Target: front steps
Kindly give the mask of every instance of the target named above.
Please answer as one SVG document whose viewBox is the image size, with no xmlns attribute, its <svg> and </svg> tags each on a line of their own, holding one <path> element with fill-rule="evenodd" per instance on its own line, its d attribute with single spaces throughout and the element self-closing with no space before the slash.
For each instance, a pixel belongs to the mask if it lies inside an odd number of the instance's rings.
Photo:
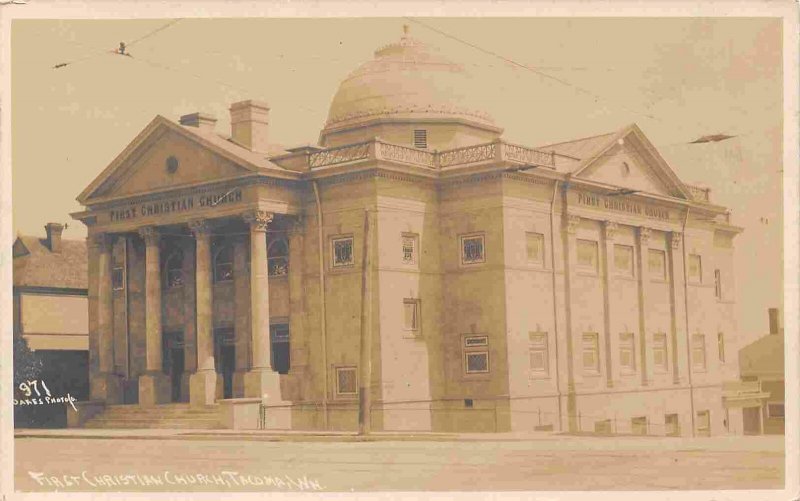
<svg viewBox="0 0 800 501">
<path fill-rule="evenodd" d="M 218 405 L 208 406 L 201 408 L 191 408 L 188 403 L 173 403 L 143 408 L 137 405 L 115 405 L 107 406 L 104 411 L 91 418 L 84 423 L 83 428 L 106 429 L 223 429 L 220 409 Z"/>
</svg>

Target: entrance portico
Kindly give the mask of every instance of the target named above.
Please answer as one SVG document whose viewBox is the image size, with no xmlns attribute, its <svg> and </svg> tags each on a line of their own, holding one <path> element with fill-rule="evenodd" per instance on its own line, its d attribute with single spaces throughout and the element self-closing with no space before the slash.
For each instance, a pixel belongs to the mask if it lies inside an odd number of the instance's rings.
<svg viewBox="0 0 800 501">
<path fill-rule="evenodd" d="M 99 256 L 97 273 L 91 275 L 96 294 L 100 374 L 97 378 L 93 397 L 111 403 L 129 403 L 122 392 L 124 380 L 138 379 L 138 405 L 149 406 L 181 400 L 180 381 L 171 380 L 182 375 L 176 372 L 176 364 L 189 373 L 188 398 L 193 406 L 211 405 L 219 398 L 245 397 L 262 398 L 267 395 L 280 399 L 279 374 L 271 367 L 270 318 L 270 299 L 267 244 L 273 220 L 282 226 L 293 218 L 260 209 L 247 209 L 235 215 L 218 218 L 191 219 L 184 223 L 142 226 L 119 231 L 92 232 L 91 239 Z M 135 342 L 125 345 L 114 344 L 113 319 L 119 315 L 126 315 L 129 325 L 143 324 L 143 354 L 137 351 Z M 136 303 L 136 275 L 143 275 L 143 308 L 128 308 L 125 312 L 114 311 L 114 294 L 126 292 L 125 304 Z M 143 264 L 134 255 L 117 267 L 112 256 L 117 245 L 122 245 L 128 255 L 143 249 Z M 126 367 L 116 364 L 120 350 L 130 350 L 126 358 L 139 358 Z M 185 359 L 176 359 L 176 348 L 183 348 Z M 283 238 L 281 229 L 275 229 L 276 238 Z M 136 335 L 135 328 L 125 336 L 130 339 Z M 251 296 L 248 302 L 237 300 L 245 295 Z M 136 371 L 134 366 L 142 366 L 143 371 Z"/>
</svg>

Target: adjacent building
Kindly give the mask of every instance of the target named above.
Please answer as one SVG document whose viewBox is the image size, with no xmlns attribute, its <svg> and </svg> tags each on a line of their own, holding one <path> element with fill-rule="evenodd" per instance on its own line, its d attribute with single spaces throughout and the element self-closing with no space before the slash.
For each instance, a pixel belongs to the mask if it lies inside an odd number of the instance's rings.
<svg viewBox="0 0 800 501">
<path fill-rule="evenodd" d="M 772 307 L 769 311 L 769 334 L 743 347 L 739 352 L 740 381 L 726 383 L 723 394 L 726 406 L 734 412 L 736 418 L 732 420 L 732 425 L 738 432 L 749 435 L 768 434 L 785 434 L 785 406 L 784 331 L 780 317 L 780 310 Z"/>
<path fill-rule="evenodd" d="M 87 307 L 87 257 L 85 241 L 62 240 L 63 224 L 49 223 L 45 227 L 46 237 L 19 235 L 13 245 L 13 333 L 16 345 L 21 342 L 23 347 L 15 351 L 15 384 L 15 399 L 24 400 L 28 397 L 46 396 L 45 388 L 57 398 L 69 394 L 82 401 L 88 398 L 89 390 L 88 376 L 89 338 Z M 66 426 L 67 406 L 61 404 L 15 406 L 15 426 Z M 37 385 L 20 389 L 17 385 L 35 380 Z"/>
<path fill-rule="evenodd" d="M 147 407 L 186 401 L 194 407 L 220 406 L 225 426 L 256 427 L 260 404 L 267 407 L 266 427 L 305 429 L 353 429 L 360 425 L 382 430 L 504 431 L 541 429 L 679 435 L 728 433 L 721 382 L 738 377 L 736 354 L 741 344 L 735 322 L 733 240 L 742 229 L 730 223 L 730 210 L 713 203 L 709 190 L 682 182 L 638 126 L 630 125 L 603 135 L 550 145 L 524 146 L 504 141 L 502 127 L 471 98 L 466 70 L 407 35 L 381 49 L 340 84 L 316 145 L 276 151 L 270 140 L 269 106 L 250 100 L 230 105 L 231 132 L 217 131 L 215 117 L 199 112 L 186 115 L 177 123 L 158 115 L 77 198 L 86 210 L 72 215 L 88 227 L 89 265 L 88 308 L 92 414 L 111 403 Z"/>
</svg>

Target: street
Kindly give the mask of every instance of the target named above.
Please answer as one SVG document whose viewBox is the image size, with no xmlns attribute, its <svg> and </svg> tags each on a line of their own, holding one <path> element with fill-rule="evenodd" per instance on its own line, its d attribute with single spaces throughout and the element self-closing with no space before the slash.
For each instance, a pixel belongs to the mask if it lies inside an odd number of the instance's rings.
<svg viewBox="0 0 800 501">
<path fill-rule="evenodd" d="M 783 437 L 658 438 L 654 437 L 573 437 L 552 435 L 534 440 L 388 441 L 360 442 L 276 441 L 239 439 L 153 439 L 19 438 L 15 439 L 16 489 L 22 491 L 371 491 L 524 490 L 644 490 L 699 489 L 782 489 L 784 476 Z"/>
</svg>

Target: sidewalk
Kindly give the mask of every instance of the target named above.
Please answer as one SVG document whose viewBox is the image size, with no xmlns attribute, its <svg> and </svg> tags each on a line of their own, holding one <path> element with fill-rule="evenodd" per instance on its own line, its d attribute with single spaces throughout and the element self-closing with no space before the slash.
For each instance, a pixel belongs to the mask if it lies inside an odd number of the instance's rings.
<svg viewBox="0 0 800 501">
<path fill-rule="evenodd" d="M 619 435 L 613 436 L 590 436 L 551 432 L 520 431 L 516 432 L 484 433 L 400 432 L 383 431 L 361 436 L 354 432 L 340 431 L 254 430 L 240 430 L 134 429 L 92 429 L 70 428 L 66 429 L 15 429 L 15 438 L 177 440 L 299 442 L 329 442 L 334 443 L 377 442 L 504 442 L 526 444 L 543 449 L 574 450 L 659 450 L 732 452 L 745 451 L 784 452 L 785 437 L 781 435 L 765 436 L 672 437 Z"/>
</svg>

